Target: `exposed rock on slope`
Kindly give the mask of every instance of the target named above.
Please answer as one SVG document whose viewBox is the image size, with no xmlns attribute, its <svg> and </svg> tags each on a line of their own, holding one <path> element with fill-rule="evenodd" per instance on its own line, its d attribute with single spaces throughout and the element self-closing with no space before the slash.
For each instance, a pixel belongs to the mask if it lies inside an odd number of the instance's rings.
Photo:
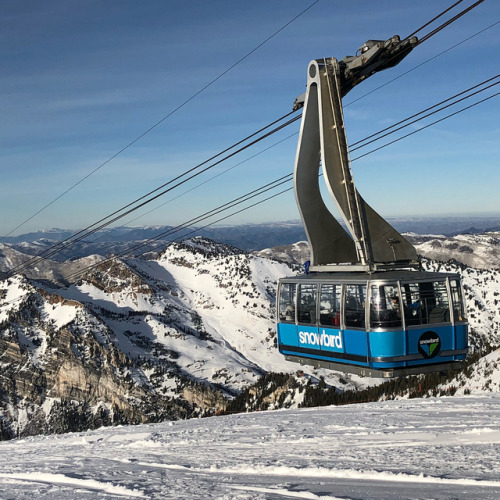
<svg viewBox="0 0 500 500">
<path fill-rule="evenodd" d="M 2 378 L 0 385 L 0 413 L 4 418 L 3 430 L 9 429 L 10 434 L 25 435 L 52 431 L 57 420 L 57 429 L 70 430 L 75 422 L 65 419 L 63 414 L 56 418 L 62 402 L 74 402 L 87 407 L 87 420 L 100 407 L 99 425 L 113 421 L 136 423 L 167 416 L 174 418 L 184 417 L 193 413 L 193 408 L 187 408 L 167 399 L 159 398 L 144 376 L 142 381 L 137 375 L 137 361 L 129 357 L 116 346 L 111 330 L 98 318 L 79 303 L 34 287 L 23 278 L 11 279 L 11 290 L 16 289 L 19 297 L 11 300 L 9 311 L 2 311 L 0 327 L 0 346 Z M 154 403 L 154 415 L 148 415 L 148 407 Z"/>
<path fill-rule="evenodd" d="M 229 398 L 257 380 L 266 371 L 296 371 L 296 365 L 283 360 L 275 349 L 274 306 L 277 278 L 292 272 L 285 264 L 247 255 L 237 249 L 201 238 L 183 244 L 171 245 L 155 261 L 133 260 L 126 264 L 120 261 L 106 262 L 70 287 L 56 289 L 18 277 L 3 281 L 0 287 L 0 365 L 4 377 L 0 379 L 0 410 L 1 432 L 4 437 L 86 428 L 116 422 L 139 422 L 181 418 L 213 412 L 224 408 Z M 331 373 L 328 378 L 335 381 L 339 374 Z"/>
<path fill-rule="evenodd" d="M 279 278 L 296 272 L 294 267 L 275 258 L 263 258 L 202 238 L 195 238 L 182 244 L 172 244 L 153 260 L 108 261 L 71 286 L 58 288 L 19 277 L 0 282 L 0 421 L 0 437 L 91 428 L 115 422 L 142 422 L 202 415 L 224 409 L 229 400 L 257 382 L 265 372 L 271 378 L 257 391 L 247 393 L 252 405 L 272 408 L 301 404 L 304 386 L 323 377 L 325 385 L 339 392 L 365 387 L 373 382 L 335 372 L 304 367 L 300 378 L 293 377 L 299 365 L 287 362 L 277 353 L 274 314 L 276 286 Z M 500 343 L 500 276 L 497 270 L 477 270 L 451 262 L 446 264 L 423 260 L 424 265 L 433 270 L 461 272 L 464 278 L 471 328 L 471 343 L 478 348 Z M 281 383 L 269 372 L 282 372 L 284 379 Z"/>
</svg>

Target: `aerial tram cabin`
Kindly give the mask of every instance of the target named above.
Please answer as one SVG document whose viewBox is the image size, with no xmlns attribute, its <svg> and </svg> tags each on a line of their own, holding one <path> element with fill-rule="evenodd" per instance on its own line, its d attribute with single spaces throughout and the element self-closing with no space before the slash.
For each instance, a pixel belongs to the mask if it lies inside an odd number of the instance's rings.
<svg viewBox="0 0 500 500">
<path fill-rule="evenodd" d="M 459 275 L 413 271 L 384 271 L 372 273 L 315 273 L 280 280 L 278 299 L 278 350 L 290 360 L 336 370 L 357 373 L 364 376 L 387 377 L 451 369 L 464 360 L 467 352 L 467 323 Z"/>
<path fill-rule="evenodd" d="M 386 41 L 369 40 L 359 49 L 359 55 L 346 57 L 340 62 L 333 58 L 314 60 L 309 64 L 306 93 L 296 99 L 294 109 L 304 108 L 294 170 L 295 196 L 309 243 L 311 256 L 304 275 L 280 279 L 277 298 L 277 327 L 278 349 L 288 360 L 373 377 L 390 377 L 460 368 L 468 351 L 468 329 L 459 274 L 421 272 L 415 248 L 371 207 L 360 195 L 354 184 L 343 118 L 342 97 L 360 82 L 375 72 L 394 66 L 407 55 L 418 42 L 415 36 L 402 41 L 396 36 Z M 344 221 L 343 227 L 323 202 L 318 181 L 320 164 L 327 188 Z"/>
</svg>

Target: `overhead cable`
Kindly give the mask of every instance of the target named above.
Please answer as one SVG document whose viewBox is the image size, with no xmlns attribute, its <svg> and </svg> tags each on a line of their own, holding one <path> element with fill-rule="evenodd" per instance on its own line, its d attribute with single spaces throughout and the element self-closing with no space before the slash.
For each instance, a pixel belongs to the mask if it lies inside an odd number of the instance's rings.
<svg viewBox="0 0 500 500">
<path fill-rule="evenodd" d="M 445 14 L 463 1 L 464 0 L 458 0 L 458 1 L 427 22 L 419 28 L 417 29 L 406 37 L 405 39 L 408 39 L 415 35 L 423 29 L 425 28 L 441 17 Z"/>
<path fill-rule="evenodd" d="M 457 104 L 497 85 L 500 84 L 500 80 L 467 95 L 463 95 L 492 81 L 500 79 L 500 74 L 497 75 L 482 82 L 472 87 L 423 110 L 365 138 L 350 145 L 350 151 L 354 151 L 363 147 L 404 128 Z M 445 103 L 449 103 L 441 107 L 437 107 Z M 427 114 L 423 114 L 429 111 L 431 111 Z M 400 127 L 396 128 L 398 125 L 402 125 Z M 455 98 L 460 97 L 460 99 Z"/>
<path fill-rule="evenodd" d="M 33 265 L 60 252 L 77 242 L 81 241 L 89 236 L 148 204 L 190 180 L 211 169 L 217 165 L 266 138 L 301 118 L 300 114 L 295 117 L 282 124 L 222 158 L 197 172 L 149 198 L 136 206 L 131 206 L 147 197 L 146 195 L 127 205 L 60 242 L 48 248 L 12 269 L 11 273 L 16 274 Z M 191 172 L 201 166 L 207 164 L 207 160 L 158 188 L 148 194 L 154 193 L 160 189 Z M 293 112 L 286 115 L 273 123 L 274 124 L 281 119 L 289 116 Z M 223 153 L 220 153 L 211 158 L 219 157 Z M 234 144 L 231 148 L 227 148 L 224 152 L 234 147 Z M 268 125 L 261 130 L 268 129 Z M 247 137 L 254 137 L 255 133 Z M 244 141 L 242 141 L 236 144 L 240 144 Z M 125 212 L 122 211 L 128 208 Z"/>
<path fill-rule="evenodd" d="M 463 94 L 480 86 L 499 78 L 500 74 L 470 88 L 432 106 L 421 112 L 400 121 L 396 124 L 386 128 L 354 144 L 359 144 L 365 142 L 368 138 L 373 138 L 373 139 L 350 150 L 353 151 L 398 131 L 412 123 L 414 123 L 422 119 L 445 109 L 477 94 L 484 91 L 500 82 L 494 83 L 467 96 L 462 97 L 454 102 L 436 110 L 410 122 L 409 121 L 416 116 L 421 115 L 426 111 L 437 107 L 443 103 L 453 99 L 458 96 L 463 96 Z M 60 246 L 56 245 L 48 249 L 41 255 L 33 257 L 10 271 L 10 275 L 17 274 L 34 265 L 42 260 L 58 253 L 62 250 L 81 240 L 100 229 L 99 228 L 95 228 L 76 239 L 68 242 L 64 245 Z M 282 125 L 273 131 L 268 132 L 268 135 L 271 135 L 281 128 L 288 125 L 300 117 L 300 115 Z M 372 152 L 376 151 L 401 140 L 401 137 L 385 145 L 375 149 Z M 382 135 L 380 133 L 392 128 L 395 128 L 393 130 Z M 394 127 L 408 121 L 409 122 L 397 128 Z M 353 161 L 362 157 L 366 156 L 366 153 L 354 159 Z M 123 216 L 140 207 L 137 207 L 122 215 Z M 251 143 L 253 144 L 260 141 L 260 138 Z M 402 137 L 403 138 L 413 134 L 413 132 Z M 433 123 L 437 123 L 444 120 L 442 119 Z M 372 137 L 379 135 L 378 139 Z M 448 116 L 453 116 L 461 111 Z M 229 156 L 232 156 L 237 153 L 234 153 Z M 423 127 L 421 130 L 428 127 Z M 469 107 L 463 109 L 469 109 Z M 249 146 L 245 146 L 244 149 Z"/>
<path fill-rule="evenodd" d="M 214 209 L 166 231 L 127 250 L 107 260 L 74 273 L 67 278 L 72 281 L 82 276 L 87 272 L 111 260 L 127 255 L 132 251 L 148 245 L 152 242 L 175 233 L 183 230 L 187 227 L 193 225 L 251 199 L 265 192 L 275 188 L 293 180 L 293 174 L 288 174 L 251 192 L 241 196 Z M 500 94 L 500 92 L 496 93 L 444 117 L 394 140 L 353 159 L 350 161 L 355 161 L 408 137 L 424 130 L 434 125 L 474 107 Z M 261 203 L 293 189 L 293 187 L 290 187 L 261 201 L 239 210 L 223 218 L 201 227 L 196 227 L 190 234 L 194 232 L 198 232 L 204 228 L 217 223 Z M 178 238 L 184 238 L 188 235 L 184 234 Z"/>
<path fill-rule="evenodd" d="M 246 54 L 188 98 L 126 145 L 78 181 L 17 226 L 0 238 L 0 241 L 10 235 L 49 207 L 76 187 L 132 146 L 182 108 L 219 80 L 251 55 L 312 8 L 320 0 L 315 0 L 311 4 L 269 36 Z"/>
<path fill-rule="evenodd" d="M 180 198 L 202 186 L 251 160 L 295 136 L 297 136 L 299 132 L 298 131 L 289 135 L 252 155 L 205 180 L 174 197 L 138 216 L 133 219 L 126 222 L 121 226 L 119 228 L 125 228 L 130 224 L 168 204 Z M 118 228 L 112 228 L 108 230 L 111 231 Z"/>
<path fill-rule="evenodd" d="M 419 44 L 423 43 L 436 34 L 457 20 L 480 4 L 484 2 L 484 0 L 478 0 L 473 4 L 462 11 L 424 36 L 419 40 Z"/>
<path fill-rule="evenodd" d="M 13 272 L 22 272 L 24 266 L 29 267 L 39 261 L 33 260 L 38 258 L 42 259 L 53 255 L 58 252 L 98 231 L 147 204 L 162 195 L 181 185 L 185 182 L 205 171 L 228 158 L 259 141 L 253 142 L 230 155 L 211 166 L 204 169 L 198 173 L 155 196 L 135 207 L 111 219 L 110 218 L 162 188 L 211 160 L 208 160 L 184 173 L 172 180 L 122 208 L 116 211 L 97 222 L 66 239 L 27 261 L 16 268 Z M 287 125 L 300 118 L 300 115 L 285 124 L 272 131 L 264 137 L 268 136 Z M 461 16 L 482 2 L 477 2 L 459 15 Z M 275 123 L 291 114 L 290 113 L 272 123 Z M 211 158 L 218 157 L 221 153 Z M 224 151 L 230 150 L 233 146 Z"/>
<path fill-rule="evenodd" d="M 468 106 L 448 115 L 429 124 L 425 126 L 415 130 L 392 141 L 370 151 L 351 160 L 354 161 L 373 153 L 393 144 L 432 126 L 472 108 L 497 96 L 500 95 L 500 91 L 496 93 Z"/>
<path fill-rule="evenodd" d="M 116 255 L 111 258 L 93 265 L 83 270 L 83 272 L 93 269 L 108 261 L 128 254 L 149 245 L 153 242 L 161 239 L 178 232 L 204 220 L 227 210 L 256 197 L 291 180 L 291 173 L 286 175 L 239 197 L 223 204 L 202 214 L 174 227 L 162 232 L 155 236 L 135 245 L 127 250 Z M 82 271 L 79 271 L 67 276 L 67 280 L 73 280 L 77 276 L 81 275 Z"/>
<path fill-rule="evenodd" d="M 257 196 L 262 193 L 292 180 L 292 174 L 288 174 L 253 191 L 237 198 L 203 214 L 145 241 L 133 248 L 137 248 L 146 246 L 151 242 L 184 229 L 197 221 L 199 222 L 215 215 Z M 496 96 L 500 95 L 500 91 L 490 96 L 446 116 L 399 138 L 370 151 L 351 160 L 354 161 L 366 156 L 417 133 L 445 120 L 461 113 L 491 99 Z M 67 278 L 73 282 L 80 278 L 86 273 L 105 264 L 129 253 L 131 249 L 110 258 L 71 274 Z M 278 193 L 273 194 L 265 199 L 243 208 L 229 215 L 203 226 L 205 228 L 251 208 L 293 189 L 293 186 Z M 15 299 L 12 301 L 4 302 L 5 305 L 20 299 Z M 201 229 L 198 227 L 191 232 L 196 232 Z M 142 254 L 134 256 L 137 257 Z"/>
<path fill-rule="evenodd" d="M 349 148 L 351 152 L 356 150 L 413 124 L 420 120 L 428 117 L 456 104 L 500 83 L 496 82 L 484 88 L 466 96 L 454 102 L 449 102 L 458 97 L 463 96 L 471 91 L 500 78 L 500 74 L 488 79 L 450 97 L 439 102 L 419 112 L 412 115 L 358 141 L 350 144 Z M 214 176 L 191 188 L 178 195 L 131 220 L 125 224 L 129 224 L 149 214 L 191 192 L 199 187 L 231 170 L 241 165 L 298 134 L 298 132 L 293 133 L 240 162 L 228 168 Z M 450 103 L 438 109 L 435 108 L 446 103 Z M 409 121 L 419 116 L 419 120 Z M 435 110 L 425 115 L 423 114 L 432 110 Z"/>
</svg>

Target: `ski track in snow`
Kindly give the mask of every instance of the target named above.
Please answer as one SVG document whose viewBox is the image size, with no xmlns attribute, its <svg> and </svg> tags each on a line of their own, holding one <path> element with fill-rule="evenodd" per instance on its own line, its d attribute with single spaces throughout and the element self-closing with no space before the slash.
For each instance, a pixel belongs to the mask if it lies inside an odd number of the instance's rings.
<svg viewBox="0 0 500 500">
<path fill-rule="evenodd" d="M 0 468 L 0 498 L 33 498 L 64 499 L 113 498 L 272 499 L 295 498 L 328 500 L 337 498 L 368 499 L 435 498 L 500 499 L 500 393 L 490 395 L 403 400 L 344 406 L 262 412 L 136 426 L 105 428 L 95 431 L 53 436 L 40 436 L 0 443 L 0 454 L 4 459 Z"/>
<path fill-rule="evenodd" d="M 97 491 L 103 493 L 107 493 L 113 496 L 138 497 L 144 497 L 142 492 L 136 491 L 120 486 L 115 486 L 108 483 L 104 483 L 90 479 L 82 479 L 61 474 L 39 473 L 14 473 L 8 474 L 0 473 L 0 485 L 4 480 L 6 484 L 19 482 L 21 483 L 29 482 L 34 483 L 47 484 L 55 487 L 60 486 L 67 486 L 78 491 L 79 490 Z"/>
</svg>

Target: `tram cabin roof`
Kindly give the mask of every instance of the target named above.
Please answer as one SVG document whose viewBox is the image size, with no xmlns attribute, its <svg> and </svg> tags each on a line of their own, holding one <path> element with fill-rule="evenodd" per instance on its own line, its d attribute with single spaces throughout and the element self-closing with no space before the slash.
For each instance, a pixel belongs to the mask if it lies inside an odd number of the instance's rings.
<svg viewBox="0 0 500 500">
<path fill-rule="evenodd" d="M 369 274 L 365 272 L 313 272 L 306 274 L 281 278 L 279 283 L 292 283 L 299 282 L 304 283 L 308 282 L 315 283 L 322 283 L 327 282 L 334 283 L 351 283 L 384 282 L 393 283 L 397 281 L 410 283 L 421 282 L 429 282 L 443 280 L 447 278 L 456 279 L 460 279 L 460 275 L 456 273 L 431 272 L 423 271 L 400 270 L 398 271 L 380 271 Z"/>
</svg>

